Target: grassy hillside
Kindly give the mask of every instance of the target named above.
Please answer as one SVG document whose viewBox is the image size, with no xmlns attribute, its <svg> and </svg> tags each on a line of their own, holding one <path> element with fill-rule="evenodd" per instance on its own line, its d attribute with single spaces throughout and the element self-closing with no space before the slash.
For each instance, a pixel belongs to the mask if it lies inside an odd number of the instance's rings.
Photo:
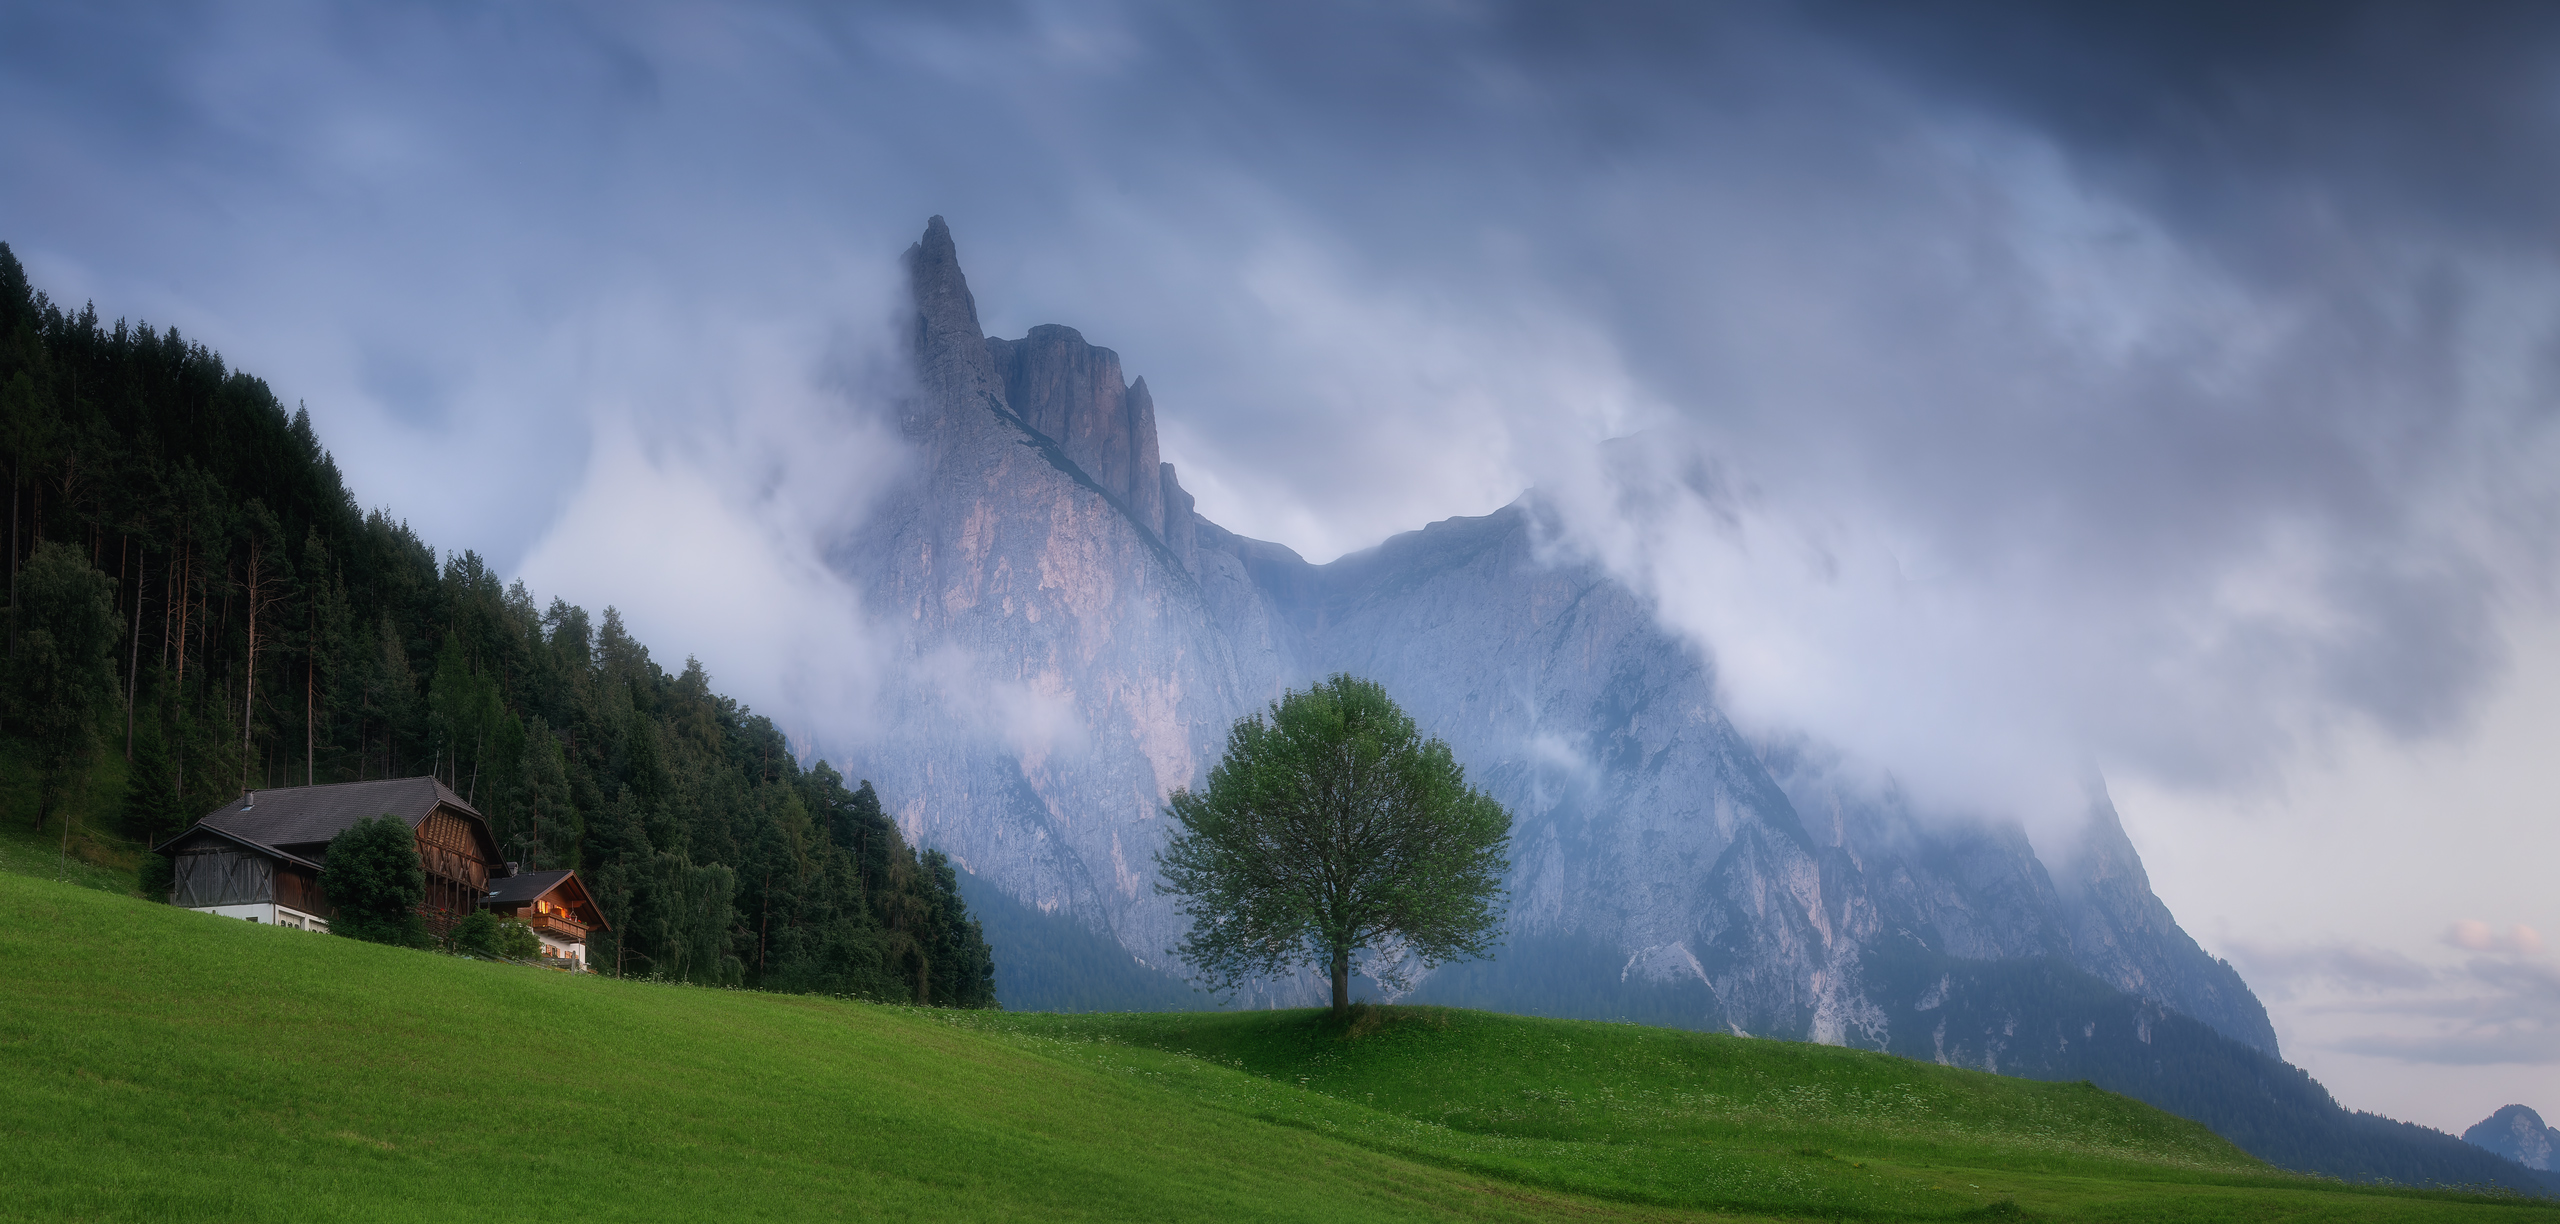
<svg viewBox="0 0 2560 1224">
<path fill-rule="evenodd" d="M 1441 1008 L 1363 1009 L 1345 1031 L 1315 1012 L 1073 1016 L 983 1014 L 957 1022 L 1101 1066 L 1121 1065 L 1205 1095 L 1233 1090 L 1193 1078 L 1202 1063 L 1245 1072 L 1264 1085 L 1237 1106 L 1379 1150 L 1539 1186 L 1621 1201 L 1759 1213 L 1878 1218 L 2002 1217 L 2128 1220 L 2405 1220 L 2479 1218 L 2560 1220 L 2560 1202 L 2348 1186 L 2276 1171 L 2195 1124 L 2092 1086 L 2015 1079 L 1843 1048 L 1607 1023 L 1550 1020 Z"/>
<path fill-rule="evenodd" d="M 2013 1214 L 2072 1219 L 2560 1220 L 2551 1205 L 2348 1188 L 2272 1174 L 2197 1128 L 2092 1089 L 2015 1081 L 1822 1047 L 1434 1010 L 1370 1012 L 1348 1033 L 1301 1013 L 1070 1017 L 937 1012 L 820 999 L 568 977 L 211 918 L 32 876 L 0 873 L 0 1186 L 0 1219 L 493 1219 L 539 1211 L 596 1219 L 1695 1219 L 1722 1205 L 1766 1214 L 1949 1219 Z"/>
</svg>

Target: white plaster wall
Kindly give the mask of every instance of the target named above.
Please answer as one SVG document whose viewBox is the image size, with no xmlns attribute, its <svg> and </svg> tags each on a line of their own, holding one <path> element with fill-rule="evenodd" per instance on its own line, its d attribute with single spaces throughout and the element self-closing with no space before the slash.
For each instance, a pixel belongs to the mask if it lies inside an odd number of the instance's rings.
<svg viewBox="0 0 2560 1224">
<path fill-rule="evenodd" d="M 197 911 L 221 917 L 239 919 L 270 925 L 321 932 L 329 930 L 327 920 L 300 911 L 270 903 L 243 903 L 209 907 L 198 907 Z"/>
</svg>

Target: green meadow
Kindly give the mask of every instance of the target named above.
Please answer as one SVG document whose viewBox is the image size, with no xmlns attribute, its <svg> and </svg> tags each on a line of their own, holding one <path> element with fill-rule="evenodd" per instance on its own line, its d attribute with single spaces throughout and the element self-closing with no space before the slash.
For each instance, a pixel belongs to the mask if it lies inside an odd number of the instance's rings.
<svg viewBox="0 0 2560 1224">
<path fill-rule="evenodd" d="M 381 947 L 178 911 L 33 870 L 27 839 L 10 838 L 0 902 L 0 1220 L 485 1220 L 533 1216 L 617 1220 L 1631 1219 L 2560 1220 L 2560 1204 L 2450 1192 L 2346 1186 L 2276 1173 L 2195 1126 L 2090 1087 L 2021 1081 L 1829 1047 L 1440 1009 L 1363 1008 L 1346 1027 L 1313 1012 L 1077 1016 L 957 1012 L 609 980 Z"/>
</svg>

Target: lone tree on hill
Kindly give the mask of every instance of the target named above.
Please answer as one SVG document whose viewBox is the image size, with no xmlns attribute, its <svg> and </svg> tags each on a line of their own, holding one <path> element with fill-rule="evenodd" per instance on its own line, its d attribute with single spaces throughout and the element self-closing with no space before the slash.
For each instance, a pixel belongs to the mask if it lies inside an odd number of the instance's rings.
<svg viewBox="0 0 2560 1224">
<path fill-rule="evenodd" d="M 1469 788 L 1444 741 L 1422 739 L 1413 721 L 1374 682 L 1340 674 L 1238 721 L 1204 791 L 1177 790 L 1167 806 L 1181 829 L 1157 856 L 1163 893 L 1180 896 L 1192 929 L 1177 951 L 1222 992 L 1249 980 L 1316 963 L 1330 968 L 1333 1015 L 1347 1016 L 1352 953 L 1362 949 L 1410 954 L 1426 969 L 1449 960 L 1489 955 L 1506 863 L 1511 816 L 1490 797 Z M 1382 966 L 1372 973 L 1391 985 L 1407 980 L 1398 966 Z"/>
<path fill-rule="evenodd" d="M 425 879 L 412 828 L 396 817 L 386 815 L 357 821 L 336 835 L 329 844 L 321 875 L 321 887 L 338 912 L 330 922 L 331 932 L 373 942 L 415 947 L 425 944 L 428 935 L 418 909 L 425 896 Z"/>
</svg>

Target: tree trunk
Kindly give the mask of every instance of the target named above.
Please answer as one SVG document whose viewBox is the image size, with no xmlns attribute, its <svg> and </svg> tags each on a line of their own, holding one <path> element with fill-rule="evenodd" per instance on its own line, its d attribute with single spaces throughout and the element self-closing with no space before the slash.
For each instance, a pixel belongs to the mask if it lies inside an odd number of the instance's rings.
<svg viewBox="0 0 2560 1224">
<path fill-rule="evenodd" d="M 253 539 L 244 572 L 246 627 L 247 642 L 243 673 L 243 791 L 247 791 L 253 750 L 255 663 L 261 645 L 259 619 L 266 607 L 282 602 L 284 596 L 275 589 L 282 576 L 270 572 L 266 565 L 262 543 Z M 262 782 L 271 780 L 271 766 L 261 778 Z"/>
<path fill-rule="evenodd" d="M 129 766 L 132 760 L 134 741 L 135 705 L 138 694 L 138 646 L 142 611 L 147 588 L 147 550 L 136 559 L 135 598 L 129 653 L 128 680 L 126 699 L 127 718 L 125 755 Z"/>
<path fill-rule="evenodd" d="M 1347 1019 L 1349 1004 L 1349 985 L 1350 953 L 1348 948 L 1338 948 L 1333 951 L 1331 969 L 1332 995 L 1332 1015 L 1336 1020 Z"/>
<path fill-rule="evenodd" d="M 254 670 L 258 644 L 257 620 L 259 608 L 258 558 L 254 544 L 251 556 L 247 624 L 246 663 L 243 686 L 243 764 L 242 787 L 244 793 L 248 790 L 254 705 Z"/>
<path fill-rule="evenodd" d="M 19 472 L 23 460 L 17 460 L 12 464 L 12 494 L 10 535 L 8 548 L 10 625 L 9 634 L 9 657 L 14 661 L 17 638 L 18 606 L 17 601 L 20 485 Z"/>
<path fill-rule="evenodd" d="M 183 706 L 184 682 L 187 666 L 189 622 L 193 611 L 193 602 L 189 595 L 188 587 L 193 577 L 191 552 L 181 556 L 177 579 L 176 669 L 175 680 L 177 700 Z"/>
</svg>

